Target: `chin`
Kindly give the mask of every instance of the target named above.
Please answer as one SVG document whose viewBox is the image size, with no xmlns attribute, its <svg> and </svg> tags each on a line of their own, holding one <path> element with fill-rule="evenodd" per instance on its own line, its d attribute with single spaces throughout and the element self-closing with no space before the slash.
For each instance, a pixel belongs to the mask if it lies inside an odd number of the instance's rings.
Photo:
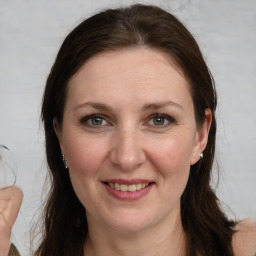
<svg viewBox="0 0 256 256">
<path fill-rule="evenodd" d="M 126 234 L 138 232 L 143 230 L 151 226 L 154 221 L 152 220 L 152 216 L 146 216 L 146 214 L 140 213 L 134 214 L 128 212 L 130 211 L 125 211 L 125 214 L 121 214 L 119 213 L 111 216 L 111 218 L 107 220 L 105 220 L 105 225 L 106 225 L 114 232 Z"/>
<path fill-rule="evenodd" d="M 132 223 L 129 222 L 125 223 L 116 223 L 110 227 L 112 231 L 116 232 L 117 233 L 126 234 L 130 234 L 137 233 L 145 229 L 150 225 L 148 225 L 144 223 Z"/>
</svg>

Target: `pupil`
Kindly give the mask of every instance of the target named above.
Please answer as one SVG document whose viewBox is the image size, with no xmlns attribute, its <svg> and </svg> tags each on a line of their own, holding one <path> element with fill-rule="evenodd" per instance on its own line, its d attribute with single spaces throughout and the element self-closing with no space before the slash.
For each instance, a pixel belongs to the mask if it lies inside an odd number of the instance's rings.
<svg viewBox="0 0 256 256">
<path fill-rule="evenodd" d="M 154 118 L 154 124 L 157 125 L 163 125 L 164 123 L 164 118 L 160 117 L 156 117 L 158 118 Z"/>
<path fill-rule="evenodd" d="M 100 117 L 96 118 L 93 118 L 92 120 L 92 124 L 95 125 L 101 125 L 102 123 L 102 118 L 98 118 Z"/>
</svg>

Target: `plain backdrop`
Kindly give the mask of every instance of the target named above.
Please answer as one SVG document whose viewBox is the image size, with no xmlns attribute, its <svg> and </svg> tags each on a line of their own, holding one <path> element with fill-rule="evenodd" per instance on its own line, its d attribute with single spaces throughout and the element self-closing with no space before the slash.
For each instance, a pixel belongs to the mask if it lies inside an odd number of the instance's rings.
<svg viewBox="0 0 256 256">
<path fill-rule="evenodd" d="M 16 184 L 21 187 L 24 193 L 24 200 L 21 212 L 14 228 L 12 238 L 24 256 L 29 254 L 29 233 L 31 220 L 42 204 L 42 192 L 47 190 L 43 186 L 47 169 L 45 159 L 43 129 L 40 120 L 40 113 L 41 99 L 46 79 L 59 47 L 66 35 L 85 18 L 104 8 L 139 2 L 137 1 L 93 0 L 36 0 L 0 0 L 0 143 L 10 147 L 9 156 L 5 161 L 11 161 L 11 168 L 16 174 L 17 179 Z M 219 98 L 217 116 L 218 123 L 217 156 L 221 169 L 220 181 L 217 189 L 218 197 L 226 204 L 225 208 L 228 214 L 239 219 L 248 216 L 256 217 L 256 170 L 255 166 L 256 152 L 256 54 L 256 0 L 157 0 L 155 1 L 140 1 L 140 3 L 156 4 L 170 11 L 185 23 L 197 40 L 215 79 Z M 6 168 L 8 175 L 12 175 L 10 169 Z"/>
</svg>

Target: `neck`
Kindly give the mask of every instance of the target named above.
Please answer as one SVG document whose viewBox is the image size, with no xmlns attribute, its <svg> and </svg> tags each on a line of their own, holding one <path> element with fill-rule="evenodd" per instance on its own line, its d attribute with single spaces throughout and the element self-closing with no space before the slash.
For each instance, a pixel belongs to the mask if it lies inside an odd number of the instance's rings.
<svg viewBox="0 0 256 256">
<path fill-rule="evenodd" d="M 100 228 L 89 222 L 89 230 L 84 249 L 86 256 L 99 256 L 103 255 L 122 256 L 138 256 L 142 255 L 153 256 L 157 255 L 184 256 L 186 247 L 185 233 L 182 226 L 180 214 L 178 214 L 173 218 L 169 218 L 153 226 L 137 232 L 129 233 L 120 233 L 108 229 Z"/>
</svg>

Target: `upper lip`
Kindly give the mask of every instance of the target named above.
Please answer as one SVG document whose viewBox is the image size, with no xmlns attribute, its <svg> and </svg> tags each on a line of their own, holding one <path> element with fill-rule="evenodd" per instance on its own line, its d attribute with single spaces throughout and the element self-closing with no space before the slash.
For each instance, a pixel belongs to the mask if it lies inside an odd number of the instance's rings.
<svg viewBox="0 0 256 256">
<path fill-rule="evenodd" d="M 144 179 L 109 179 L 101 181 L 104 183 L 111 183 L 115 184 L 113 183 L 124 184 L 129 185 L 143 183 L 150 183 L 154 182 L 152 180 Z"/>
</svg>

